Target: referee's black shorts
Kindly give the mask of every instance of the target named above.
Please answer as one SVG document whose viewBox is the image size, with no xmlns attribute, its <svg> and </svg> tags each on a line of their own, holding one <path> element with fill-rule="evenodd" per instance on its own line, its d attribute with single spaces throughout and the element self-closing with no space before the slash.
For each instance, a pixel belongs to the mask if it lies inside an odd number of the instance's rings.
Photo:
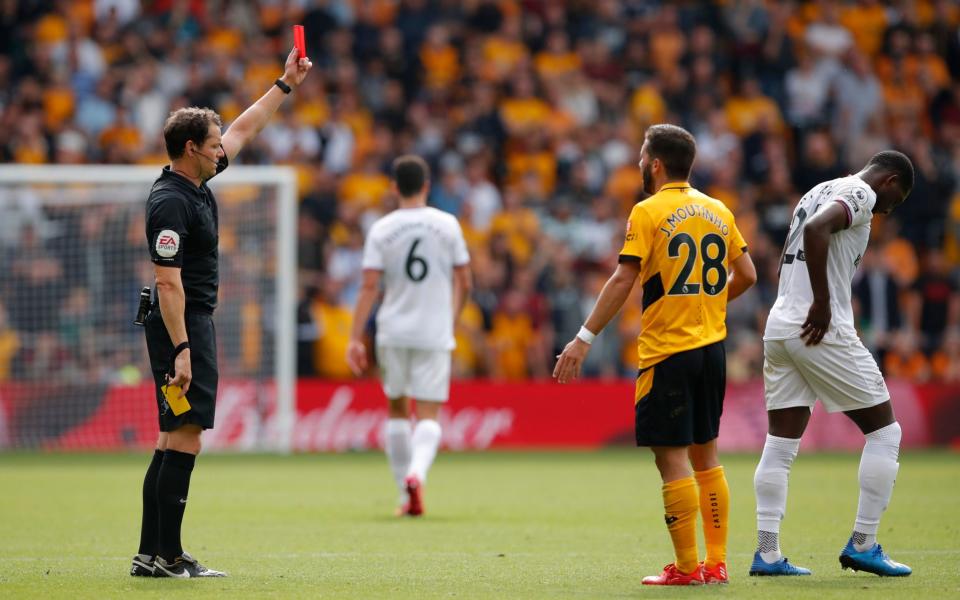
<svg viewBox="0 0 960 600">
<path fill-rule="evenodd" d="M 706 443 L 718 437 L 725 393 L 726 373 L 726 361 L 723 340 L 709 345 L 672 355 L 653 366 L 639 371 L 637 385 L 638 400 L 635 407 L 635 432 L 637 446 L 686 446 Z"/>
<path fill-rule="evenodd" d="M 216 338 L 212 315 L 203 312 L 187 311 L 184 316 L 190 348 L 192 379 L 186 395 L 191 408 L 180 415 L 175 415 L 167 403 L 161 388 L 166 382 L 166 375 L 171 369 L 171 358 L 174 348 L 162 319 L 159 308 L 155 306 L 144 322 L 147 347 L 155 386 L 155 394 L 158 408 L 160 432 L 169 432 L 187 424 L 194 424 L 206 429 L 213 429 L 218 379 Z"/>
</svg>

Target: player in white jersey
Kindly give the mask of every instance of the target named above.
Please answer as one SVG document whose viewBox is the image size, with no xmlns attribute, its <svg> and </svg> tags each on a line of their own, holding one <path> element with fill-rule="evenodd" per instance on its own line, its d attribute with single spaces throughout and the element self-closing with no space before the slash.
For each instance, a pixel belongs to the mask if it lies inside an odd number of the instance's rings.
<svg viewBox="0 0 960 600">
<path fill-rule="evenodd" d="M 363 282 L 356 305 L 347 356 L 351 368 L 358 376 L 368 368 L 368 356 L 362 335 L 382 286 L 384 296 L 376 316 L 376 353 L 385 394 L 389 402 L 389 415 L 385 435 L 386 454 L 402 499 L 399 515 L 419 516 L 423 513 L 422 488 L 439 446 L 442 432 L 437 418 L 441 405 L 448 399 L 452 351 L 454 347 L 454 322 L 461 311 L 471 289 L 469 257 L 462 231 L 455 217 L 425 204 L 430 188 L 429 167 L 420 157 L 409 155 L 397 158 L 393 164 L 393 190 L 399 197 L 399 208 L 375 222 L 367 234 L 362 262 Z M 411 428 L 411 399 L 416 401 L 417 427 Z"/>
<path fill-rule="evenodd" d="M 796 208 L 781 259 L 778 297 L 770 312 L 764 336 L 764 381 L 769 430 L 754 480 L 757 505 L 758 546 L 749 575 L 810 575 L 810 571 L 793 565 L 780 555 L 779 528 L 785 511 L 788 475 L 815 402 L 819 399 L 829 412 L 843 411 L 865 434 L 865 443 L 859 469 L 860 498 L 853 533 L 839 557 L 842 566 L 886 576 L 909 576 L 911 569 L 890 559 L 876 541 L 880 518 L 889 501 L 897 472 L 901 429 L 895 418 L 887 388 L 876 362 L 856 335 L 851 300 L 851 282 L 869 242 L 872 214 L 888 214 L 906 199 L 913 187 L 914 173 L 910 159 L 898 152 L 886 151 L 876 154 L 858 174 L 819 184 L 803 196 Z"/>
</svg>

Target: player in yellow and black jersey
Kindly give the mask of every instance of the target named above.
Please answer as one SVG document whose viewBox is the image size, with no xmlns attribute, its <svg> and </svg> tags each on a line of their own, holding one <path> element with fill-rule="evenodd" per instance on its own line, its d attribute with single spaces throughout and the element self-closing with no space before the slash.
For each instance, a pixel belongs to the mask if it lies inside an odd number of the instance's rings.
<svg viewBox="0 0 960 600">
<path fill-rule="evenodd" d="M 756 282 L 756 271 L 731 213 L 722 203 L 692 188 L 688 181 L 696 150 L 694 138 L 684 129 L 670 125 L 654 125 L 647 130 L 639 164 L 646 192 L 652 195 L 632 208 L 618 267 L 605 286 L 584 326 L 559 357 L 554 374 L 561 384 L 576 378 L 593 339 L 623 306 L 638 276 L 643 284 L 642 329 L 638 339 L 639 371 L 636 388 L 636 444 L 651 447 L 662 478 L 666 521 L 677 557 L 660 575 L 644 578 L 644 585 L 691 585 L 727 582 L 725 563 L 729 493 L 723 469 L 719 463 L 716 443 L 725 390 L 726 361 L 724 348 L 726 305 Z M 707 550 L 705 562 L 699 563 L 696 535 L 696 511 L 702 512 Z"/>
</svg>

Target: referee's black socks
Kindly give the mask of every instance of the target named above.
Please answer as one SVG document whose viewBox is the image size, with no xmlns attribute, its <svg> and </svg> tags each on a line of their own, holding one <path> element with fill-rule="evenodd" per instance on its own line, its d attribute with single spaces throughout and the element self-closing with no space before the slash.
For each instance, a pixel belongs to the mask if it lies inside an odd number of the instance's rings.
<svg viewBox="0 0 960 600">
<path fill-rule="evenodd" d="M 156 489 L 158 505 L 159 540 L 158 554 L 168 562 L 172 562 L 183 553 L 180 534 L 182 521 L 187 500 L 190 478 L 196 459 L 195 455 L 168 449 L 163 454 L 163 460 L 159 470 Z"/>
<path fill-rule="evenodd" d="M 155 449 L 153 456 L 145 475 L 143 483 L 142 496 L 143 509 L 139 550 L 139 554 L 152 557 L 157 554 L 158 530 L 157 480 L 164 454 L 161 450 Z"/>
</svg>

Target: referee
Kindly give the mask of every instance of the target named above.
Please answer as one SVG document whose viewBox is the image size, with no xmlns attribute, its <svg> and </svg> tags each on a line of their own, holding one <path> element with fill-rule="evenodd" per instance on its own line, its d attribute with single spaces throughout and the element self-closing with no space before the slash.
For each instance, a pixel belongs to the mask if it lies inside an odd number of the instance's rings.
<svg viewBox="0 0 960 600">
<path fill-rule="evenodd" d="M 172 113 L 165 124 L 163 134 L 170 162 L 153 185 L 146 204 L 146 236 L 155 270 L 156 292 L 154 306 L 144 322 L 147 347 L 156 388 L 160 432 L 155 451 L 142 485 L 143 512 L 139 552 L 133 559 L 130 575 L 185 578 L 226 576 L 224 572 L 206 568 L 182 549 L 180 535 L 191 475 L 201 444 L 201 431 L 213 427 L 218 376 L 215 333 L 212 316 L 217 303 L 218 283 L 218 205 L 206 182 L 225 169 L 245 145 L 257 135 L 290 92 L 301 83 L 313 64 L 294 50 L 287 57 L 283 75 L 221 135 L 221 117 L 207 108 L 183 108 Z"/>
</svg>

